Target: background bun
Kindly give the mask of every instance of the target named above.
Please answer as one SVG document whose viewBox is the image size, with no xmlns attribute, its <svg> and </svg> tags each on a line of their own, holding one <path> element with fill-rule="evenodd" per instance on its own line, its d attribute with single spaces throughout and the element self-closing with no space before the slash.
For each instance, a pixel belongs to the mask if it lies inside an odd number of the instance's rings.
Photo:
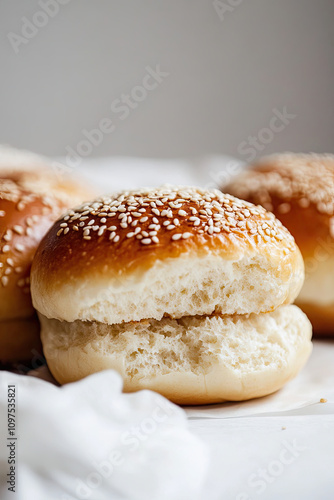
<svg viewBox="0 0 334 500">
<path fill-rule="evenodd" d="M 310 155 L 286 153 L 267 157 L 252 166 L 237 177 L 228 185 L 222 186 L 222 190 L 256 204 L 260 204 L 275 214 L 289 230 L 293 234 L 305 260 L 306 277 L 304 286 L 296 302 L 309 316 L 313 324 L 315 332 L 334 335 L 334 157 L 330 155 Z"/>
<path fill-rule="evenodd" d="M 53 171 L 46 167 L 41 161 L 33 164 L 24 161 L 25 156 L 17 152 L 18 156 L 9 154 L 10 150 L 4 155 L 0 148 L 0 363 L 7 363 L 31 359 L 33 349 L 40 348 L 39 330 L 36 315 L 32 305 L 30 291 L 30 270 L 32 260 L 39 242 L 56 219 L 63 212 L 70 206 L 83 200 L 89 192 L 85 186 L 81 191 L 80 185 L 68 178 L 56 176 Z M 32 161 L 33 155 L 28 158 Z"/>
<path fill-rule="evenodd" d="M 282 304 L 288 304 L 296 298 L 304 278 L 303 260 L 292 236 L 273 215 L 263 209 L 219 192 L 183 187 L 164 187 L 157 189 L 123 192 L 99 199 L 72 210 L 57 221 L 39 246 L 32 268 L 32 290 L 34 307 L 45 316 L 70 322 L 78 320 L 96 321 L 109 324 L 136 321 L 148 318 L 159 320 L 165 316 L 178 318 L 189 315 L 258 313 L 272 311 Z"/>
</svg>

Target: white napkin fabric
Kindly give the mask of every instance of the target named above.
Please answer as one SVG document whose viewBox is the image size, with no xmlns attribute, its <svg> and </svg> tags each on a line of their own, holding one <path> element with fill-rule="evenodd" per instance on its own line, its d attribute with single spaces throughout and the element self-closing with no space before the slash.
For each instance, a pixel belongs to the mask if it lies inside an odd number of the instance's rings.
<svg viewBox="0 0 334 500">
<path fill-rule="evenodd" d="M 91 499 L 96 500 L 193 500 L 199 497 L 208 467 L 208 453 L 201 441 L 189 432 L 184 411 L 161 396 L 150 391 L 142 391 L 131 394 L 123 394 L 121 377 L 111 370 L 92 375 L 79 382 L 59 387 L 37 378 L 4 372 L 0 372 L 0 413 L 1 435 L 0 460 L 2 475 L 0 494 L 2 500 L 16 498 L 23 500 L 46 500 L 50 499 L 71 500 Z M 5 476 L 9 468 L 8 459 L 9 449 L 6 445 L 14 438 L 8 435 L 7 414 L 8 384 L 16 387 L 16 428 L 15 432 L 16 474 L 16 494 L 8 490 Z"/>
</svg>

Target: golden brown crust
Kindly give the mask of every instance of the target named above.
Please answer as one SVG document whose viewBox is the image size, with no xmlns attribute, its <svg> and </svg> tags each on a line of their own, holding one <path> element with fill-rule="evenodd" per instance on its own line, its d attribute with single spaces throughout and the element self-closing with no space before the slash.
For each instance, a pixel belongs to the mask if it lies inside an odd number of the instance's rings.
<svg viewBox="0 0 334 500">
<path fill-rule="evenodd" d="M 326 241 L 329 237 L 334 239 L 334 157 L 329 155 L 304 155 L 283 154 L 270 156 L 253 165 L 228 185 L 221 188 L 225 191 L 255 204 L 260 204 L 275 214 L 294 236 L 304 258 L 312 257 L 321 241 Z"/>
<path fill-rule="evenodd" d="M 157 189 L 126 192 L 99 199 L 70 211 L 55 223 L 42 242 L 36 254 L 33 266 L 33 276 L 40 284 L 40 288 L 57 286 L 62 283 L 104 275 L 112 277 L 133 273 L 139 269 L 143 271 L 153 266 L 155 262 L 178 257 L 182 254 L 197 255 L 218 255 L 227 260 L 246 255 L 253 255 L 261 252 L 280 261 L 282 269 L 293 266 L 303 273 L 299 252 L 292 237 L 276 218 L 265 210 L 216 191 L 208 191 L 197 188 L 175 187 L 165 187 Z"/>
<path fill-rule="evenodd" d="M 67 209 L 69 205 L 83 199 L 87 191 L 81 192 L 80 187 L 71 182 L 66 183 L 59 179 L 55 175 L 40 168 L 35 170 L 23 170 L 15 169 L 11 171 L 1 168 L 0 173 L 0 319 L 24 318 L 33 314 L 30 292 L 30 267 L 37 247 L 42 238 L 59 215 Z"/>
<path fill-rule="evenodd" d="M 50 196 L 40 195 L 23 190 L 18 183 L 8 179 L 0 179 L 0 304 L 0 319 L 24 318 L 33 314 L 33 310 L 31 302 L 29 280 L 31 263 L 39 242 L 59 213 L 67 208 L 62 202 Z"/>
</svg>

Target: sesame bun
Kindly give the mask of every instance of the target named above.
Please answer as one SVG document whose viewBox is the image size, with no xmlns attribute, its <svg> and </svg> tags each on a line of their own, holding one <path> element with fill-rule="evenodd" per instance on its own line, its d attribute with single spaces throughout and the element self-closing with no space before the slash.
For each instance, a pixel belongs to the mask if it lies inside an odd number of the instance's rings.
<svg viewBox="0 0 334 500">
<path fill-rule="evenodd" d="M 236 178 L 228 186 L 222 186 L 223 190 L 256 204 L 260 204 L 275 214 L 294 236 L 304 258 L 305 262 L 306 277 L 304 285 L 296 302 L 309 316 L 312 321 L 316 333 L 334 335 L 334 156 L 329 155 L 301 154 L 286 154 L 268 156 L 252 166 Z"/>
<path fill-rule="evenodd" d="M 79 195 L 79 189 L 75 184 L 69 185 L 64 190 L 56 177 L 33 170 L 9 170 L 4 171 L 0 170 L 0 363 L 6 363 L 27 360 L 31 357 L 32 349 L 40 347 L 39 331 L 36 327 L 35 313 L 32 305 L 30 291 L 30 269 L 32 260 L 39 242 L 56 219 L 63 212 L 74 202 L 85 197 Z"/>
<path fill-rule="evenodd" d="M 96 200 L 69 211 L 57 221 L 40 244 L 34 260 L 31 274 L 33 303 L 41 318 L 43 348 L 51 371 L 59 382 L 65 383 L 106 368 L 114 368 L 123 375 L 126 391 L 148 388 L 155 389 L 178 403 L 191 404 L 215 402 L 227 399 L 246 399 L 276 391 L 305 363 L 310 351 L 311 326 L 304 315 L 296 308 L 283 308 L 295 299 L 303 283 L 304 271 L 301 255 L 291 235 L 274 216 L 263 209 L 216 191 L 182 187 L 164 187 L 157 189 L 124 192 Z M 227 355 L 219 355 L 224 343 L 233 343 L 242 360 L 253 344 L 252 333 L 263 340 L 258 363 L 250 355 L 249 364 L 255 363 L 253 383 L 240 385 L 240 377 L 226 363 Z M 263 345 L 267 345 L 268 352 L 275 336 L 275 351 L 279 352 L 285 334 L 289 356 L 280 364 L 276 355 L 266 357 Z M 203 385 L 208 376 L 211 384 L 218 377 L 214 386 L 204 395 Z M 200 355 L 198 345 L 207 346 L 207 359 Z M 257 376 L 264 380 L 256 389 Z M 270 332 L 277 321 L 276 335 Z M 278 317 L 271 312 L 282 310 Z"/>
</svg>

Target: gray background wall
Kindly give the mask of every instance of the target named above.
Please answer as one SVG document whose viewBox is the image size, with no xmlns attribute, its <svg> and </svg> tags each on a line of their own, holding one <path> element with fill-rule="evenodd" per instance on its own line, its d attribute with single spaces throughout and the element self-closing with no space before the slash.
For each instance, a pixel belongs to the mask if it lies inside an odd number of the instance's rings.
<svg viewBox="0 0 334 500">
<path fill-rule="evenodd" d="M 95 128 L 103 117 L 113 118 L 115 131 L 103 135 L 103 141 L 88 154 L 95 156 L 114 154 L 169 157 L 224 153 L 243 157 L 241 145 L 251 135 L 256 136 L 270 124 L 274 107 L 296 116 L 280 131 L 271 135 L 261 134 L 267 142 L 263 147 L 263 154 L 280 150 L 333 152 L 334 108 L 334 0 L 226 0 L 227 10 L 219 16 L 212 1 L 200 0 L 121 0 L 63 0 L 56 15 L 49 16 L 45 25 L 24 42 L 14 36 L 22 36 L 26 22 L 23 18 L 43 24 L 44 17 L 35 14 L 41 10 L 41 4 L 57 0 L 0 0 L 1 47 L 0 52 L 0 141 L 51 155 L 64 155 L 69 147 L 75 149 L 84 136 L 82 130 Z M 109 108 L 112 102 L 141 83 L 148 65 L 153 68 L 158 64 L 169 75 L 123 120 Z"/>
</svg>

